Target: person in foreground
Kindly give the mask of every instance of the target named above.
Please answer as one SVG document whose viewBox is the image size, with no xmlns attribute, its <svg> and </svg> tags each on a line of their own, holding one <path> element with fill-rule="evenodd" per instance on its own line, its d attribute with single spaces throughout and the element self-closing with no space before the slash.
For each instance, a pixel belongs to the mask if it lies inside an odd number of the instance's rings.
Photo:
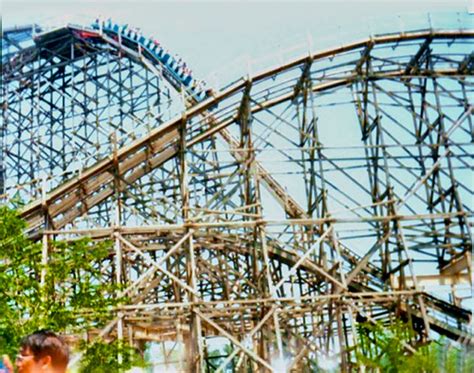
<svg viewBox="0 0 474 373">
<path fill-rule="evenodd" d="M 13 366 L 8 356 L 7 355 L 3 355 L 2 358 L 2 360 L 0 360 L 0 373 L 13 373 Z"/>
<path fill-rule="evenodd" d="M 69 358 L 69 349 L 66 343 L 58 336 L 54 332 L 47 330 L 40 330 L 24 338 L 21 343 L 20 352 L 16 360 L 16 366 L 19 373 L 66 373 Z"/>
</svg>

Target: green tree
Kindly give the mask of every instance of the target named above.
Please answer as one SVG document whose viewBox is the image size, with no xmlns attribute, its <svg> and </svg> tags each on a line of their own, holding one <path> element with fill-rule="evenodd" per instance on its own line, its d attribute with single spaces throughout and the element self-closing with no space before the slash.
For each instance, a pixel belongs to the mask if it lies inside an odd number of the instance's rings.
<svg viewBox="0 0 474 373">
<path fill-rule="evenodd" d="M 79 370 L 80 373 L 105 373 L 125 371 L 133 367 L 144 367 L 145 365 L 144 361 L 134 348 L 122 341 L 116 340 L 110 343 L 106 343 L 102 341 L 97 341 L 90 344 L 82 343 L 81 348 L 83 349 L 84 353 Z M 118 358 L 119 354 L 121 357 L 121 363 Z"/>
<path fill-rule="evenodd" d="M 375 371 L 391 373 L 405 373 L 422 372 L 427 373 L 450 372 L 460 372 L 465 373 L 473 371 L 474 358 L 465 346 L 456 346 L 442 339 L 417 347 L 414 354 L 405 347 L 415 341 L 415 332 L 409 324 L 399 320 L 387 325 L 378 322 L 374 323 L 365 322 L 358 325 L 359 343 L 356 354 L 356 367 L 364 366 L 370 371 Z"/>
<path fill-rule="evenodd" d="M 110 240 L 97 243 L 88 238 L 66 241 L 53 241 L 49 243 L 48 264 L 42 267 L 42 244 L 33 242 L 24 235 L 26 224 L 14 210 L 1 205 L 0 210 L 0 351 L 12 356 L 16 354 L 22 337 L 36 330 L 46 328 L 62 333 L 80 333 L 87 329 L 101 327 L 110 319 L 112 307 L 125 300 L 116 297 L 118 286 L 111 284 L 105 284 L 101 279 L 101 267 L 109 258 L 112 246 Z M 84 364 L 94 365 L 92 362 L 99 357 L 97 351 L 107 352 L 107 362 L 112 364 L 121 348 L 126 352 L 123 356 L 134 356 L 128 346 L 114 342 L 108 347 L 103 341 L 97 341 L 89 345 L 83 344 L 79 347 L 84 350 Z M 117 371 L 128 368 L 139 360 L 135 358 L 123 358 L 121 367 L 115 362 L 110 371 Z M 41 272 L 46 269 L 43 283 L 41 283 Z M 106 369 L 106 365 L 101 366 Z"/>
</svg>

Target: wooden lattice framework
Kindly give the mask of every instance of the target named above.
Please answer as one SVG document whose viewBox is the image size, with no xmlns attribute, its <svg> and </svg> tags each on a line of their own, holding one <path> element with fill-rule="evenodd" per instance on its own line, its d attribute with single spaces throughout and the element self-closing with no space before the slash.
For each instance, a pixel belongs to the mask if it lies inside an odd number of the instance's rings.
<svg viewBox="0 0 474 373">
<path fill-rule="evenodd" d="M 116 244 L 109 260 L 103 264 L 103 282 L 121 282 L 130 301 L 112 312 L 109 326 L 90 333 L 130 339 L 135 344 L 154 340 L 170 350 L 170 341 L 182 344 L 186 352 L 181 366 L 193 372 L 211 368 L 214 359 L 208 356 L 210 341 L 217 336 L 234 346 L 221 368 L 233 360 L 232 370 L 274 371 L 276 360 L 297 371 L 310 370 L 312 359 L 335 354 L 346 372 L 354 358 L 358 319 L 390 321 L 397 317 L 413 321 L 420 343 L 437 333 L 465 343 L 472 343 L 471 314 L 463 305 L 471 299 L 471 261 L 472 175 L 470 169 L 473 141 L 473 39 L 473 31 L 424 31 L 380 36 L 313 54 L 234 83 L 202 103 L 187 99 L 166 82 L 162 67 L 134 49 L 104 35 L 90 39 L 81 37 L 77 26 L 69 26 L 44 34 L 33 47 L 20 50 L 3 63 L 0 187 L 4 200 L 16 197 L 29 203 L 21 210 L 32 238 L 43 241 L 45 263 L 51 240 L 90 236 L 95 240 L 112 239 Z"/>
</svg>

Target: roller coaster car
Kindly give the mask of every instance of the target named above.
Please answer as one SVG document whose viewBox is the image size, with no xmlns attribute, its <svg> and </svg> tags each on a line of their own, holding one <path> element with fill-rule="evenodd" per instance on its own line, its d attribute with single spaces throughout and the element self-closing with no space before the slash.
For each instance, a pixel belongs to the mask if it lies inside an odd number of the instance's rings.
<svg viewBox="0 0 474 373">
<path fill-rule="evenodd" d="M 208 99 L 209 98 L 214 97 L 216 93 L 212 88 L 209 88 L 205 90 L 198 93 L 199 99 L 199 101 L 204 101 Z M 215 110 L 217 108 L 218 104 L 216 104 L 211 106 L 210 106 L 208 110 L 211 111 Z"/>
<path fill-rule="evenodd" d="M 74 37 L 75 36 L 79 38 L 84 39 L 98 38 L 101 36 L 97 33 L 92 31 L 80 30 L 73 30 Z"/>
<path fill-rule="evenodd" d="M 191 75 L 186 75 L 177 61 L 172 58 L 168 52 L 164 52 L 162 48 L 158 47 L 157 43 L 135 32 L 131 29 L 127 29 L 127 26 L 121 28 L 118 24 L 113 24 L 110 20 L 103 25 L 103 29 L 109 36 L 115 40 L 119 39 L 118 35 L 123 35 L 122 43 L 133 50 L 138 50 L 141 45 L 144 49 L 143 51 L 147 57 L 158 58 L 163 65 L 167 66 L 168 72 L 165 68 L 164 74 L 173 85 L 179 89 L 182 83 L 186 87 L 190 86 L 193 79 Z M 215 95 L 212 89 L 201 90 L 197 91 L 194 87 L 190 89 L 196 101 L 203 101 Z M 101 36 L 94 32 L 82 30 L 78 30 L 78 36 L 82 39 Z M 95 30 L 100 29 L 99 19 L 90 26 Z M 215 106 L 209 109 L 211 110 L 215 109 Z"/>
<path fill-rule="evenodd" d="M 80 28 L 74 25 L 68 25 L 45 31 L 39 34 L 33 36 L 33 41 L 38 46 L 46 47 L 40 49 L 40 55 L 48 56 L 49 54 L 48 50 L 58 50 L 56 53 L 61 56 L 69 57 L 70 51 L 60 47 L 72 37 L 79 40 L 100 40 L 100 35 L 92 30 Z M 75 55 L 78 56 L 89 52 L 89 47 L 86 42 L 81 48 L 75 48 Z"/>
<path fill-rule="evenodd" d="M 183 82 L 185 86 L 189 86 L 189 84 L 190 84 L 192 80 L 192 76 L 191 75 L 187 75 L 184 79 Z"/>
<path fill-rule="evenodd" d="M 215 94 L 214 90 L 211 88 L 209 88 L 204 91 L 205 100 L 206 99 L 210 97 L 213 97 Z"/>
</svg>

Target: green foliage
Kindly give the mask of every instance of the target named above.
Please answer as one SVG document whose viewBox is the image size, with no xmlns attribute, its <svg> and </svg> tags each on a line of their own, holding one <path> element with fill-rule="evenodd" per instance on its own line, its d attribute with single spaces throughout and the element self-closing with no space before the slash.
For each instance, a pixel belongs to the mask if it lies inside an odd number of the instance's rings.
<svg viewBox="0 0 474 373">
<path fill-rule="evenodd" d="M 472 346 L 453 345 L 444 339 L 441 339 L 436 345 L 439 369 L 440 372 L 453 373 L 470 373 L 474 372 L 474 351 Z"/>
<path fill-rule="evenodd" d="M 48 262 L 46 266 L 42 266 L 42 244 L 33 242 L 24 236 L 25 223 L 16 212 L 0 205 L 0 351 L 13 356 L 17 353 L 21 338 L 39 329 L 49 329 L 62 333 L 73 333 L 104 325 L 109 318 L 111 308 L 125 300 L 116 297 L 118 287 L 113 284 L 105 284 L 101 280 L 101 267 L 109 258 L 112 243 L 108 241 L 96 243 L 87 238 L 70 241 L 53 241 L 49 243 Z M 41 270 L 45 270 L 44 284 L 41 284 Z M 110 360 L 116 359 L 116 355 L 110 355 Z M 91 348 L 92 354 L 98 347 Z M 108 351 L 115 351 L 113 345 Z M 86 352 L 84 356 L 91 359 Z"/>
<path fill-rule="evenodd" d="M 224 348 L 224 352 L 222 352 L 218 349 L 210 350 L 207 354 L 207 358 L 209 362 L 209 372 L 215 372 L 220 365 L 224 362 L 225 358 L 226 355 L 230 354 L 232 349 L 229 345 L 225 345 Z M 227 365 L 227 367 L 232 366 L 232 362 Z"/>
<path fill-rule="evenodd" d="M 464 348 L 447 343 L 444 338 L 416 348 L 416 353 L 411 353 L 406 347 L 415 339 L 415 333 L 410 325 L 401 321 L 397 321 L 387 326 L 380 323 L 362 323 L 358 325 L 359 343 L 356 354 L 357 361 L 355 366 L 359 367 L 363 366 L 369 371 L 408 373 L 420 372 L 429 373 L 445 372 L 449 373 L 462 372 L 472 372 L 474 367 L 474 357 Z"/>
<path fill-rule="evenodd" d="M 210 362 L 209 372 L 215 372 L 217 369 L 227 358 L 234 350 L 236 347 L 231 344 L 227 344 L 223 346 L 223 350 L 217 349 L 212 350 L 208 352 L 208 358 Z M 239 357 L 237 354 L 226 366 L 224 369 L 224 372 L 233 372 L 238 363 Z"/>
<path fill-rule="evenodd" d="M 9 204 L 10 205 L 12 209 L 19 209 L 26 205 L 26 203 L 21 197 L 19 191 L 16 191 L 12 198 L 10 199 Z"/>
<path fill-rule="evenodd" d="M 32 319 L 31 314 L 35 313 L 38 306 L 40 288 L 38 278 L 34 275 L 40 271 L 39 265 L 40 261 L 36 262 L 29 259 L 41 254 L 40 246 L 32 243 L 24 237 L 23 232 L 26 225 L 14 212 L 5 207 L 0 207 L 0 350 L 11 354 L 16 351 L 20 336 L 31 330 L 26 325 L 28 318 Z M 35 324 L 37 320 L 31 320 Z"/>
<path fill-rule="evenodd" d="M 133 367 L 145 367 L 143 359 L 136 351 L 135 349 L 120 341 L 116 340 L 114 342 L 108 343 L 101 341 L 97 341 L 91 344 L 84 344 L 80 347 L 84 350 L 84 356 L 81 361 L 81 365 L 79 369 L 79 373 L 98 373 L 123 372 L 128 370 Z M 119 363 L 117 356 L 121 355 L 121 362 Z"/>
</svg>

